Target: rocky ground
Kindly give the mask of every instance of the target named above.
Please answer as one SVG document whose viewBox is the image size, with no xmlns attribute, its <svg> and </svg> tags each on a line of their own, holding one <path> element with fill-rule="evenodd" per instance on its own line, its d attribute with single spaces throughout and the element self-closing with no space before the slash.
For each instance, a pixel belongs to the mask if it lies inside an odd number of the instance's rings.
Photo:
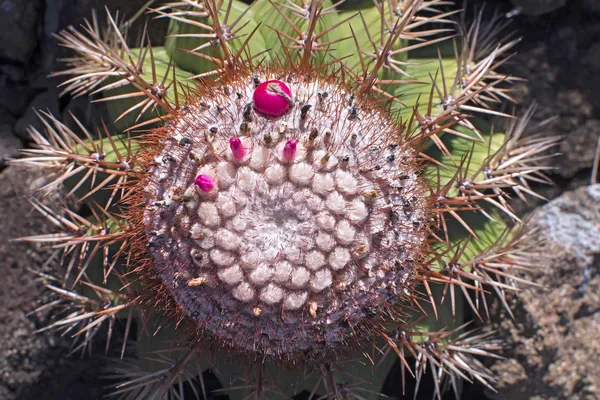
<svg viewBox="0 0 600 400">
<path fill-rule="evenodd" d="M 39 306 L 43 296 L 41 283 L 30 270 L 46 263 L 51 256 L 51 252 L 23 244 L 2 240 L 0 244 L 2 284 L 0 299 L 3 305 L 0 312 L 0 399 L 82 399 L 81 393 L 87 393 L 86 398 L 93 399 L 101 399 L 102 389 L 97 377 L 100 364 L 98 359 L 78 359 L 77 356 L 69 358 L 64 357 L 70 341 L 53 335 L 33 333 L 45 325 L 44 314 L 27 315 Z M 2 185 L 0 189 L 0 208 L 3 222 L 0 226 L 0 234 L 2 238 L 22 237 L 37 231 L 51 228 L 50 224 L 44 217 L 33 211 L 28 201 L 32 192 L 44 185 L 45 180 L 40 171 L 33 169 L 20 169 L 9 167 L 0 174 Z M 51 203 L 58 199 L 48 199 Z"/>
<path fill-rule="evenodd" d="M 0 227 L 0 271 L 3 283 L 0 292 L 0 302 L 4 305 L 0 310 L 0 400 L 53 400 L 57 399 L 79 400 L 83 398 L 94 400 L 103 398 L 106 382 L 99 379 L 104 362 L 98 357 L 66 357 L 71 340 L 44 334 L 35 334 L 34 331 L 44 326 L 44 315 L 27 315 L 39 305 L 44 288 L 27 269 L 44 264 L 50 254 L 23 244 L 9 242 L 9 238 L 20 237 L 50 229 L 49 224 L 33 210 L 28 201 L 32 192 L 43 185 L 43 178 L 34 170 L 24 170 L 6 166 L 6 159 L 18 156 L 18 149 L 28 145 L 29 137 L 26 131 L 28 126 L 40 127 L 35 111 L 39 110 L 50 111 L 53 115 L 65 117 L 71 112 L 89 126 L 108 119 L 102 105 L 91 108 L 86 98 L 59 98 L 58 79 L 48 77 L 58 66 L 57 59 L 68 54 L 56 44 L 52 34 L 71 25 L 77 25 L 90 16 L 93 7 L 104 13 L 104 4 L 113 10 L 130 17 L 147 1 L 143 0 L 120 1 L 80 0 L 27 0 L 27 7 L 19 0 L 0 0 L 0 133 L 0 213 L 2 220 Z M 158 22 L 151 36 L 157 43 L 165 36 L 166 26 Z M 140 29 L 135 28 L 131 35 L 134 39 Z"/>
<path fill-rule="evenodd" d="M 493 368 L 500 377 L 499 394 L 491 397 L 497 399 L 534 400 L 559 399 L 596 399 L 600 397 L 600 365 L 597 360 L 600 355 L 600 185 L 596 184 L 565 193 L 547 204 L 536 209 L 531 215 L 532 225 L 537 227 L 545 242 L 539 250 L 540 254 L 553 255 L 544 270 L 534 271 L 529 278 L 543 287 L 526 291 L 511 299 L 511 307 L 515 315 L 515 322 L 503 311 L 497 327 L 507 343 L 506 360 L 498 363 Z"/>
<path fill-rule="evenodd" d="M 491 399 L 600 399 L 599 370 L 592 360 L 600 358 L 600 327 L 599 300 L 600 243 L 594 239 L 600 237 L 600 187 L 588 185 L 597 140 L 600 134 L 600 3 L 595 0 L 491 0 L 469 2 L 469 6 L 482 3 L 514 14 L 514 26 L 523 37 L 518 54 L 507 68 L 509 73 L 527 78 L 528 82 L 518 85 L 518 99 L 526 106 L 534 101 L 539 105 L 533 123 L 541 135 L 564 135 L 560 150 L 564 154 L 553 161 L 555 186 L 541 189 L 548 198 L 559 198 L 544 206 L 537 202 L 520 205 L 523 212 L 532 211 L 544 237 L 548 238 L 548 251 L 557 255 L 553 264 L 533 277 L 547 288 L 522 294 L 515 305 L 516 322 L 504 317 L 498 327 L 508 343 L 506 356 L 511 358 L 493 366 L 500 376 L 499 395 L 486 394 Z M 8 238 L 42 231 L 48 222 L 34 214 L 26 200 L 32 191 L 44 182 L 37 172 L 6 167 L 6 159 L 17 156 L 17 149 L 28 145 L 27 126 L 38 124 L 33 110 L 49 110 L 55 115 L 66 115 L 69 111 L 88 124 L 106 116 L 101 107 L 90 108 L 86 99 L 58 98 L 57 80 L 47 76 L 55 70 L 57 58 L 65 55 L 52 38 L 53 33 L 72 24 L 78 24 L 94 7 L 105 6 L 132 16 L 145 0 L 28 0 L 25 8 L 20 0 L 0 0 L 0 146 L 0 236 L 0 270 L 3 280 L 0 301 L 5 306 L 0 309 L 0 399 L 13 400 L 81 399 L 84 392 L 87 400 L 101 399 L 104 382 L 98 379 L 102 362 L 99 358 L 65 358 L 68 341 L 49 335 L 33 334 L 43 323 L 43 316 L 27 315 L 38 303 L 42 289 L 26 269 L 46 261 L 49 254 L 26 245 L 9 242 Z M 164 26 L 154 24 L 153 43 L 158 43 L 164 35 Z M 484 399 L 480 390 L 467 389 L 473 399 Z"/>
</svg>

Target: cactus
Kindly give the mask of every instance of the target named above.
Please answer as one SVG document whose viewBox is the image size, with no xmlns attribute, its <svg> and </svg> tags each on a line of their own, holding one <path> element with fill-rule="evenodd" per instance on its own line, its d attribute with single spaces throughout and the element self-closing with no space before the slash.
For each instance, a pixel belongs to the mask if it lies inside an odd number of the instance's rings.
<svg viewBox="0 0 600 400">
<path fill-rule="evenodd" d="M 58 76 L 65 76 L 64 93 L 89 94 L 106 103 L 124 131 L 114 135 L 103 125 L 95 136 L 74 117 L 73 128 L 43 112 L 45 132 L 29 129 L 36 146 L 13 163 L 47 168 L 55 177 L 31 204 L 56 225 L 58 232 L 21 239 L 54 247 L 65 265 L 62 277 L 38 271 L 55 297 L 49 304 L 55 320 L 46 328 L 74 336 L 73 351 L 91 351 L 95 338 L 106 332 L 107 351 L 116 324 L 124 325 L 120 356 L 110 361 L 109 378 L 116 380 L 111 393 L 127 399 L 182 399 L 187 384 L 196 399 L 210 396 L 203 377 L 213 371 L 224 388 L 213 392 L 234 398 L 290 398 L 305 390 L 312 398 L 377 399 L 391 366 L 399 359 L 403 385 L 407 373 L 420 381 L 427 372 L 432 377 L 437 399 L 450 387 L 458 394 L 463 378 L 493 388 L 494 378 L 479 357 L 495 357 L 500 345 L 488 331 L 467 330 L 466 307 L 482 322 L 490 319 L 488 294 L 495 293 L 507 309 L 506 294 L 533 284 L 520 275 L 543 262 L 531 233 L 510 206 L 510 197 L 538 196 L 529 183 L 549 183 L 543 161 L 559 138 L 528 138 L 524 132 L 533 108 L 517 119 L 497 109 L 510 98 L 511 77 L 498 72 L 517 43 L 499 15 L 486 22 L 481 11 L 470 21 L 447 0 L 390 0 L 346 5 L 322 0 L 257 1 L 249 6 L 235 0 L 181 0 L 147 10 L 157 18 L 171 19 L 165 48 L 152 47 L 144 35 L 135 49 L 126 43 L 126 24 L 108 14 L 105 27 L 96 15 L 79 30 L 71 28 L 56 35 L 60 43 L 75 52 Z M 56 210 L 43 203 L 43 194 L 60 189 L 91 212 L 88 218 L 72 208 Z M 505 130 L 489 124 L 486 117 L 503 118 Z"/>
</svg>

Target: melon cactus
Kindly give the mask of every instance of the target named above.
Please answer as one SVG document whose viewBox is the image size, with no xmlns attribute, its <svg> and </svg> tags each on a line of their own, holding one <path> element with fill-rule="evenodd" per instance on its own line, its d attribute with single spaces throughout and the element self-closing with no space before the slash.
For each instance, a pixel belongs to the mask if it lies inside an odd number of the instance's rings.
<svg viewBox="0 0 600 400">
<path fill-rule="evenodd" d="M 63 93 L 91 96 L 107 104 L 120 132 L 110 132 L 106 125 L 92 131 L 77 120 L 67 123 L 43 112 L 44 131 L 29 129 L 36 147 L 25 151 L 16 164 L 46 168 L 53 178 L 31 203 L 56 225 L 57 231 L 21 239 L 54 247 L 64 267 L 58 275 L 38 269 L 54 297 L 41 308 L 51 310 L 53 320 L 47 328 L 75 337 L 73 351 L 92 351 L 96 338 L 105 337 L 108 350 L 117 330 L 123 334 L 119 353 L 107 362 L 112 393 L 126 399 L 164 399 L 205 398 L 221 393 L 233 399 L 292 398 L 304 392 L 311 398 L 377 399 L 391 367 L 398 362 L 404 391 L 405 376 L 433 379 L 435 396 L 440 399 L 446 389 L 460 393 L 461 380 L 476 381 L 493 389 L 494 378 L 481 358 L 494 357 L 501 346 L 488 330 L 466 328 L 471 320 L 490 321 L 489 295 L 494 293 L 507 308 L 506 293 L 532 285 L 520 274 L 542 263 L 533 235 L 511 207 L 511 197 L 537 196 L 530 183 L 548 183 L 543 162 L 558 138 L 527 137 L 525 128 L 532 109 L 517 118 L 502 111 L 515 78 L 500 72 L 517 44 L 501 16 L 467 15 L 450 1 L 419 0 L 331 3 L 327 0 L 257 0 L 249 6 L 236 0 L 182 0 L 148 7 L 148 16 L 170 19 L 165 47 L 153 47 L 144 34 L 135 48 L 126 40 L 128 23 L 107 13 L 104 25 L 96 15 L 79 29 L 70 28 L 57 34 L 58 41 L 74 53 L 57 76 L 64 77 Z M 44 204 L 44 194 L 61 189 L 66 196 L 64 210 Z M 221 390 L 208 387 L 205 380 L 209 371 L 220 381 Z"/>
</svg>

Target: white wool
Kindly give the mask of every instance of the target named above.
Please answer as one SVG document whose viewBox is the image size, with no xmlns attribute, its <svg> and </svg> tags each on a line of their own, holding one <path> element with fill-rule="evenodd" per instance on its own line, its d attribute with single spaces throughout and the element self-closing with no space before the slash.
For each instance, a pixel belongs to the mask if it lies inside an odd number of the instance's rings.
<svg viewBox="0 0 600 400">
<path fill-rule="evenodd" d="M 203 249 L 205 250 L 209 250 L 215 246 L 215 240 L 214 236 L 204 234 L 202 238 L 199 242 L 199 246 Z"/>
<path fill-rule="evenodd" d="M 274 265 L 274 270 L 273 279 L 277 282 L 282 283 L 287 282 L 290 278 L 291 273 L 293 269 L 292 264 L 287 261 L 281 261 Z"/>
<path fill-rule="evenodd" d="M 320 231 L 317 235 L 316 239 L 315 241 L 318 248 L 325 252 L 329 252 L 330 251 L 335 247 L 336 243 L 335 239 L 330 235 L 324 232 Z"/>
<path fill-rule="evenodd" d="M 262 260 L 262 255 L 260 251 L 256 249 L 248 251 L 242 253 L 240 258 L 240 262 L 242 266 L 246 269 L 252 270 L 256 268 Z"/>
<path fill-rule="evenodd" d="M 270 152 L 269 148 L 262 146 L 256 146 L 251 155 L 251 159 L 249 165 L 252 169 L 258 172 L 262 172 L 264 170 L 268 163 Z"/>
<path fill-rule="evenodd" d="M 234 288 L 232 293 L 235 298 L 240 301 L 244 302 L 248 302 L 253 299 L 255 292 L 251 285 L 250 284 L 246 282 L 242 282 L 242 283 L 235 288 Z"/>
<path fill-rule="evenodd" d="M 322 211 L 324 208 L 324 202 L 319 196 L 313 195 L 312 194 L 306 198 L 306 204 L 311 211 L 316 212 Z"/>
<path fill-rule="evenodd" d="M 202 223 L 207 226 L 212 227 L 218 227 L 221 223 L 221 218 L 217 209 L 214 203 L 210 202 L 203 202 L 198 209 L 198 215 Z"/>
<path fill-rule="evenodd" d="M 198 240 L 202 238 L 202 232 L 204 229 L 203 225 L 199 224 L 200 223 L 195 223 L 192 227 L 190 231 L 191 234 L 193 239 Z"/>
<path fill-rule="evenodd" d="M 327 208 L 332 212 L 339 215 L 344 213 L 346 209 L 346 202 L 343 196 L 337 192 L 332 192 L 327 196 L 326 203 Z"/>
<path fill-rule="evenodd" d="M 292 271 L 291 276 L 291 285 L 294 287 L 299 288 L 303 287 L 307 283 L 310 278 L 310 273 L 306 268 L 302 267 L 297 267 Z"/>
<path fill-rule="evenodd" d="M 351 259 L 351 255 L 347 248 L 338 247 L 329 255 L 328 262 L 330 266 L 333 270 L 339 270 L 343 268 Z"/>
<path fill-rule="evenodd" d="M 325 263 L 325 257 L 321 252 L 317 251 L 312 251 L 306 255 L 305 259 L 305 263 L 307 268 L 313 271 L 315 271 L 322 267 Z"/>
<path fill-rule="evenodd" d="M 299 220 L 302 221 L 312 221 L 314 217 L 314 213 L 310 210 L 306 204 L 300 204 L 295 208 L 294 213 Z"/>
<path fill-rule="evenodd" d="M 305 163 L 299 163 L 291 166 L 289 173 L 290 179 L 293 182 L 300 185 L 308 185 L 311 181 L 314 175 L 313 168 L 309 165 Z"/>
<path fill-rule="evenodd" d="M 301 204 L 305 203 L 308 197 L 312 195 L 311 190 L 307 188 L 304 188 L 299 190 L 295 190 L 293 189 L 294 190 L 294 194 L 293 192 L 292 199 L 295 204 Z"/>
<path fill-rule="evenodd" d="M 312 250 L 315 246 L 315 242 L 314 238 L 307 236 L 305 236 L 299 240 L 299 248 L 304 252 L 306 252 Z"/>
<path fill-rule="evenodd" d="M 219 184 L 219 188 L 226 189 L 235 182 L 235 178 L 236 172 L 235 168 L 230 162 L 223 161 L 218 164 L 216 173 Z"/>
<path fill-rule="evenodd" d="M 317 170 L 330 171 L 334 169 L 338 164 L 338 160 L 336 156 L 325 150 L 319 150 L 314 152 L 314 156 L 313 167 Z"/>
<path fill-rule="evenodd" d="M 225 229 L 220 229 L 216 234 L 216 244 L 220 247 L 225 250 L 234 251 L 239 247 L 240 243 L 240 239 L 237 235 L 230 231 Z"/>
<path fill-rule="evenodd" d="M 278 258 L 280 254 L 280 249 L 276 247 L 272 246 L 268 246 L 260 250 L 262 250 L 262 256 L 265 261 L 270 263 L 276 261 Z"/>
<path fill-rule="evenodd" d="M 216 265 L 221 266 L 229 266 L 236 260 L 233 254 L 229 252 L 217 248 L 210 250 L 210 258 Z"/>
<path fill-rule="evenodd" d="M 332 216 L 327 212 L 321 212 L 317 217 L 317 223 L 320 228 L 327 231 L 332 231 L 335 226 L 336 221 L 334 217 Z"/>
<path fill-rule="evenodd" d="M 369 214 L 366 206 L 364 202 L 359 198 L 355 198 L 350 204 L 348 208 L 348 217 L 352 223 L 360 223 L 366 220 Z"/>
<path fill-rule="evenodd" d="M 247 227 L 248 223 L 247 219 L 244 215 L 238 214 L 232 219 L 232 229 L 240 233 L 245 231 Z"/>
<path fill-rule="evenodd" d="M 280 301 L 284 294 L 284 292 L 281 288 L 274 284 L 270 283 L 263 289 L 260 295 L 260 300 L 269 305 L 272 305 Z"/>
<path fill-rule="evenodd" d="M 260 264 L 249 274 L 249 279 L 252 283 L 256 285 L 260 285 L 266 283 L 270 279 L 273 274 L 272 268 L 265 264 Z"/>
<path fill-rule="evenodd" d="M 219 194 L 216 203 L 218 209 L 222 216 L 226 218 L 230 218 L 235 215 L 237 211 L 235 202 L 231 198 L 230 194 Z"/>
<path fill-rule="evenodd" d="M 275 164 L 268 166 L 265 172 L 265 176 L 268 183 L 271 185 L 277 186 L 282 184 L 286 178 L 286 170 L 279 164 Z"/>
<path fill-rule="evenodd" d="M 300 308 L 306 302 L 307 296 L 307 292 L 301 292 L 299 293 L 291 293 L 287 295 L 284 301 L 283 305 L 285 310 L 296 310 Z"/>
<path fill-rule="evenodd" d="M 333 177 L 329 174 L 323 174 L 319 173 L 314 176 L 312 187 L 313 191 L 318 194 L 325 195 L 330 192 L 334 190 L 335 186 L 335 182 Z"/>
<path fill-rule="evenodd" d="M 246 205 L 248 201 L 248 197 L 245 193 L 240 190 L 236 190 L 231 193 L 231 191 L 230 190 L 232 200 L 235 202 L 237 208 L 239 209 L 243 209 Z"/>
<path fill-rule="evenodd" d="M 243 167 L 238 170 L 237 179 L 237 188 L 245 192 L 251 192 L 255 189 L 258 176 L 255 172 L 246 167 Z"/>
<path fill-rule="evenodd" d="M 339 242 L 343 244 L 343 245 L 347 245 L 351 244 L 354 240 L 355 236 L 355 230 L 350 223 L 346 220 L 341 220 L 338 224 L 335 231 L 335 235 Z"/>
<path fill-rule="evenodd" d="M 336 185 L 341 192 L 347 195 L 352 195 L 358 193 L 358 180 L 352 176 L 349 172 L 341 170 L 337 170 L 335 174 Z"/>
<path fill-rule="evenodd" d="M 287 248 L 286 247 L 285 255 L 286 259 L 293 263 L 297 264 L 302 262 L 303 256 L 301 251 L 299 247 L 292 245 Z"/>
<path fill-rule="evenodd" d="M 332 275 L 330 269 L 324 268 L 315 273 L 310 282 L 310 286 L 313 292 L 320 292 L 332 284 Z"/>
<path fill-rule="evenodd" d="M 243 273 L 240 267 L 236 265 L 228 268 L 219 270 L 217 274 L 220 280 L 230 285 L 234 285 L 242 281 L 243 277 Z"/>
</svg>

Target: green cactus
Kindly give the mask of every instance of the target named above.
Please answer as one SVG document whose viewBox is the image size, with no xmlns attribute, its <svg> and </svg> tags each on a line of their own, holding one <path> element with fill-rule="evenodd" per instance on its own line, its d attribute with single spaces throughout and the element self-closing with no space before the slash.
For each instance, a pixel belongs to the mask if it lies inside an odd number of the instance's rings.
<svg viewBox="0 0 600 400">
<path fill-rule="evenodd" d="M 541 261 L 526 226 L 510 207 L 510 196 L 537 196 L 528 183 L 546 181 L 543 154 L 557 143 L 558 138 L 530 139 L 523 134 L 532 109 L 519 120 L 496 110 L 499 104 L 511 100 L 509 84 L 516 79 L 497 72 L 518 41 L 504 34 L 505 23 L 497 16 L 487 23 L 480 12 L 469 25 L 450 1 L 408 0 L 338 3 L 321 0 L 258 0 L 250 6 L 238 1 L 182 0 L 148 10 L 170 21 L 165 47 L 152 47 L 144 36 L 136 49 L 127 45 L 125 28 L 108 14 L 106 27 L 95 17 L 80 31 L 72 29 L 57 34 L 59 42 L 76 53 L 59 76 L 66 76 L 65 93 L 100 96 L 123 132 L 111 135 L 104 126 L 96 137 L 74 119 L 74 131 L 50 115 L 41 115 L 46 131 L 29 130 L 37 146 L 14 163 L 45 167 L 56 177 L 41 193 L 62 189 L 92 211 L 88 219 L 69 209 L 55 210 L 36 199 L 32 206 L 52 220 L 60 232 L 21 239 L 45 243 L 63 252 L 64 277 L 43 276 L 57 298 L 53 302 L 55 321 L 46 328 L 75 334 L 74 352 L 91 350 L 94 336 L 108 328 L 107 350 L 114 325 L 122 321 L 125 334 L 120 357 L 111 364 L 109 377 L 117 381 L 111 393 L 127 399 L 182 399 L 186 383 L 197 398 L 209 398 L 202 373 L 214 371 L 229 398 L 290 398 L 305 390 L 311 398 L 378 399 L 391 366 L 399 359 L 402 372 L 420 379 L 430 370 L 438 399 L 449 386 L 458 393 L 461 378 L 493 387 L 494 377 L 477 358 L 494 355 L 500 345 L 486 332 L 466 332 L 466 306 L 482 321 L 490 319 L 487 293 L 495 293 L 506 308 L 505 294 L 531 284 L 518 274 Z M 495 116 L 510 121 L 503 130 L 485 120 Z M 128 340 L 134 322 L 138 327 L 136 340 Z"/>
</svg>

